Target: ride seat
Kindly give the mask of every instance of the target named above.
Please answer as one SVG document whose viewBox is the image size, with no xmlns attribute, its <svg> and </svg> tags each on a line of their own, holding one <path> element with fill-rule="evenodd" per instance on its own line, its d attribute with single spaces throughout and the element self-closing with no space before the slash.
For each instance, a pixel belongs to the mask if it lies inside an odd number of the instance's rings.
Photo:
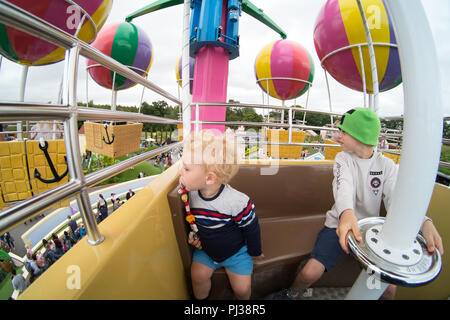
<svg viewBox="0 0 450 320">
<path fill-rule="evenodd" d="M 288 287 L 294 279 L 302 262 L 306 262 L 314 246 L 317 234 L 323 228 L 326 213 L 332 206 L 334 202 L 332 190 L 332 164 L 314 164 L 309 165 L 280 165 L 275 174 L 267 175 L 269 167 L 254 165 L 241 165 L 238 173 L 229 183 L 232 187 L 247 194 L 255 205 L 255 210 L 260 222 L 262 247 L 265 258 L 261 261 L 255 262 L 252 278 L 252 299 L 260 299 L 272 292 Z M 189 288 L 191 289 L 190 267 L 193 248 L 187 242 L 187 236 L 189 232 L 189 225 L 184 221 L 185 215 L 183 205 L 175 188 L 168 195 L 169 204 L 171 209 L 174 227 L 184 267 Z M 343 255 L 336 266 L 316 283 L 313 287 L 351 287 L 361 270 L 356 260 L 347 255 Z M 233 299 L 233 294 L 224 269 L 222 268 L 215 271 L 212 278 L 212 288 L 209 299 Z"/>
</svg>

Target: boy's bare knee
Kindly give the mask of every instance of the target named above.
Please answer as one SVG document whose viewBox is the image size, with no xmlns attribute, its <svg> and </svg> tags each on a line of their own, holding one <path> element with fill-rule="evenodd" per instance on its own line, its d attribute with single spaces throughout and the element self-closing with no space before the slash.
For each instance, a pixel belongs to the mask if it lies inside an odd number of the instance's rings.
<svg viewBox="0 0 450 320">
<path fill-rule="evenodd" d="M 207 281 L 211 278 L 210 275 L 209 275 L 204 272 L 194 271 L 195 272 L 191 272 L 191 277 L 193 282 L 195 283 L 199 283 Z"/>
<path fill-rule="evenodd" d="M 236 285 L 233 287 L 233 291 L 235 295 L 238 300 L 246 300 L 250 298 L 251 292 L 251 284 L 244 284 L 240 285 Z"/>
<path fill-rule="evenodd" d="M 383 294 L 380 299 L 385 300 L 394 300 L 397 288 L 397 286 L 390 284 L 392 285 L 389 285 Z"/>
<path fill-rule="evenodd" d="M 194 283 L 201 283 L 210 280 L 212 274 L 211 270 L 196 266 L 193 265 L 191 268 L 191 278 Z"/>
<path fill-rule="evenodd" d="M 311 284 L 315 282 L 320 279 L 323 274 L 324 270 L 324 268 L 322 264 L 316 260 L 312 259 L 311 258 L 301 271 L 298 277 L 299 277 L 302 282 Z"/>
</svg>

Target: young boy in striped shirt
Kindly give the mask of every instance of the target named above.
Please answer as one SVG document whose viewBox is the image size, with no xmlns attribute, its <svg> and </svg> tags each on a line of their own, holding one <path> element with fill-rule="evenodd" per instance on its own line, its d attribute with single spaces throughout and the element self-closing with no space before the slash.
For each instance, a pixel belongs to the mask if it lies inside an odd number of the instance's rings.
<svg viewBox="0 0 450 320">
<path fill-rule="evenodd" d="M 197 238 L 189 238 L 188 242 L 196 248 L 193 255 L 191 269 L 192 284 L 195 298 L 199 300 L 207 299 L 211 288 L 211 278 L 214 271 L 220 267 L 224 267 L 232 288 L 237 299 L 249 299 L 251 292 L 251 275 L 253 271 L 253 257 L 263 258 L 260 236 L 260 229 L 254 206 L 248 196 L 234 189 L 226 183 L 238 172 L 238 155 L 235 135 L 225 133 L 218 136 L 207 130 L 203 130 L 197 133 L 192 133 L 185 143 L 184 147 L 180 181 L 189 193 L 189 205 L 198 229 Z"/>
</svg>

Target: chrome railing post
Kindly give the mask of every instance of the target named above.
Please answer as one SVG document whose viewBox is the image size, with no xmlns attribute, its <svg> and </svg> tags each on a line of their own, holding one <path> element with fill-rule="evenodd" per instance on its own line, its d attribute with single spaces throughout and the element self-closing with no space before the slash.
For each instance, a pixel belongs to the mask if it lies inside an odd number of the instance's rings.
<svg viewBox="0 0 450 320">
<path fill-rule="evenodd" d="M 371 35 L 370 30 L 364 9 L 361 0 L 357 0 L 358 10 L 359 8 L 360 14 L 362 19 L 368 45 L 368 49 L 369 53 L 372 77 L 372 81 L 373 103 L 371 104 L 371 108 L 377 115 L 379 110 L 378 101 L 379 90 L 378 77 L 376 59 L 375 55 L 374 46 Z"/>
<path fill-rule="evenodd" d="M 200 122 L 199 117 L 199 105 L 197 102 L 195 105 L 195 131 L 196 133 L 199 132 L 199 124 L 200 126 L 199 120 Z"/>
<path fill-rule="evenodd" d="M 66 153 L 68 160 L 69 171 L 72 180 L 79 181 L 81 185 L 80 191 L 76 198 L 81 215 L 83 221 L 87 231 L 87 240 L 89 244 L 94 245 L 101 243 L 105 238 L 99 232 L 90 200 L 85 177 L 82 169 L 81 158 L 78 134 L 78 127 L 77 123 L 78 119 L 77 108 L 77 81 L 80 47 L 76 45 L 68 51 L 68 58 L 66 54 L 66 63 L 64 87 L 64 93 L 65 101 L 62 102 L 68 105 L 70 112 L 70 117 L 65 122 L 64 128 L 65 134 Z"/>
<path fill-rule="evenodd" d="M 290 143 L 292 143 L 292 117 L 293 119 L 292 114 L 292 109 L 289 109 L 288 112 L 289 127 L 288 136 L 289 134 L 288 141 Z M 284 113 L 284 110 L 283 111 Z"/>
<path fill-rule="evenodd" d="M 363 84 L 363 93 L 364 103 L 364 107 L 367 107 L 366 98 L 367 93 L 366 84 L 365 71 L 365 67 L 363 59 L 361 46 L 359 44 L 358 48 L 360 61 L 361 65 L 361 69 Z"/>
</svg>

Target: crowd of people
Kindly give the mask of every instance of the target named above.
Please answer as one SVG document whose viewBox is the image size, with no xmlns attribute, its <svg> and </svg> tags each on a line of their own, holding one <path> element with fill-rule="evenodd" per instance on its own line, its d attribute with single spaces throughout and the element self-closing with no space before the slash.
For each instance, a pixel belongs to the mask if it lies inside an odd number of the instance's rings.
<svg viewBox="0 0 450 320">
<path fill-rule="evenodd" d="M 25 245 L 26 251 L 26 256 L 24 262 L 25 269 L 29 272 L 30 276 L 28 283 L 23 274 L 17 272 L 14 267 L 11 272 L 12 276 L 11 283 L 14 290 L 18 290 L 20 294 L 55 262 L 75 245 L 81 239 L 86 235 L 86 228 L 82 222 L 77 223 L 69 214 L 68 218 L 68 228 L 64 233 L 62 237 L 58 237 L 54 232 L 50 240 L 42 239 L 42 249 L 35 252 L 33 252 L 29 245 Z M 97 203 L 97 212 L 96 216 L 98 224 L 108 216 L 108 205 L 106 200 L 102 194 L 99 194 L 99 200 Z M 15 247 L 13 237 L 7 232 L 0 237 L 0 245 L 2 250 L 9 252 Z M 111 193 L 110 198 L 113 208 L 112 212 L 118 209 L 125 201 L 117 197 L 115 193 Z M 124 197 L 127 201 L 136 193 L 130 188 Z"/>
<path fill-rule="evenodd" d="M 102 194 L 99 194 L 99 199 L 97 203 L 97 210 L 96 217 L 97 223 L 99 223 L 105 219 L 108 215 L 109 214 L 107 201 Z M 116 193 L 111 193 L 110 196 L 110 200 L 112 204 L 113 209 L 111 213 L 118 209 L 125 201 L 120 199 L 120 197 L 116 197 Z M 127 202 L 135 193 L 135 192 L 130 189 L 129 189 L 125 197 Z"/>
<path fill-rule="evenodd" d="M 154 160 L 154 165 L 162 169 L 160 170 L 163 171 L 172 166 L 173 164 L 172 155 L 171 151 L 164 153 L 157 156 Z"/>
<path fill-rule="evenodd" d="M 25 245 L 26 251 L 26 256 L 24 262 L 24 267 L 30 273 L 29 284 L 33 282 L 42 274 L 54 263 L 86 235 L 86 228 L 82 222 L 78 223 L 68 215 L 68 230 L 64 231 L 63 237 L 58 237 L 57 233 L 53 233 L 51 239 L 42 239 L 42 249 L 33 252 L 29 245 Z M 24 276 L 19 273 L 13 268 L 11 282 L 14 290 L 18 290 L 20 294 L 27 288 L 28 284 Z"/>
</svg>

